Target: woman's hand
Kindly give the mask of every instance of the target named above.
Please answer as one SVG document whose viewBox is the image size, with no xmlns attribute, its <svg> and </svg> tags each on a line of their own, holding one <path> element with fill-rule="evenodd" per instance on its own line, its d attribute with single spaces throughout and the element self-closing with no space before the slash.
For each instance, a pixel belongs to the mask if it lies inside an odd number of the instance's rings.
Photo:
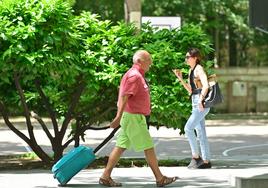
<svg viewBox="0 0 268 188">
<path fill-rule="evenodd" d="M 184 82 L 183 78 L 182 73 L 179 69 L 174 69 L 172 70 L 176 76 L 179 80 L 180 82 L 183 86 L 188 92 L 189 93 L 191 94 L 192 93 L 191 86 L 185 82 Z"/>
<path fill-rule="evenodd" d="M 177 76 L 179 80 L 180 80 L 184 79 L 182 77 L 182 72 L 178 69 L 174 69 L 171 71 L 173 71 L 176 76 Z"/>
<path fill-rule="evenodd" d="M 204 106 L 202 102 L 197 104 L 199 105 L 199 111 L 202 111 L 200 112 L 204 111 Z"/>
</svg>

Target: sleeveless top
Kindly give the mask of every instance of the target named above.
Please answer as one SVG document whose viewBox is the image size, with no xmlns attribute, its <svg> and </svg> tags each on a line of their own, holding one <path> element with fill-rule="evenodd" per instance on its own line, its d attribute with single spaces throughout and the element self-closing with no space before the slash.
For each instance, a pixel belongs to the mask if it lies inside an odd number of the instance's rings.
<svg viewBox="0 0 268 188">
<path fill-rule="evenodd" d="M 201 89 L 196 87 L 196 85 L 194 81 L 195 77 L 194 76 L 194 71 L 195 69 L 198 64 L 196 64 L 194 68 L 193 69 L 192 71 L 191 69 L 190 76 L 190 85 L 192 90 L 192 94 L 200 94 L 201 93 Z"/>
<path fill-rule="evenodd" d="M 195 84 L 194 81 L 194 71 L 197 65 L 197 63 L 193 69 L 192 71 L 191 69 L 190 76 L 190 81 L 191 89 L 193 90 L 197 89 Z"/>
</svg>

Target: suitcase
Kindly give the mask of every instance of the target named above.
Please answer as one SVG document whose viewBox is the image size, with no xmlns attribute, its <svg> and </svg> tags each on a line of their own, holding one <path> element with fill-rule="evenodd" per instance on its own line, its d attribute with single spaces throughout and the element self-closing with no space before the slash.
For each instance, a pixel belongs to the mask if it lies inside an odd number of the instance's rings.
<svg viewBox="0 0 268 188">
<path fill-rule="evenodd" d="M 73 149 L 63 156 L 57 163 L 53 165 L 52 170 L 55 179 L 57 179 L 60 184 L 62 186 L 67 184 L 71 179 L 74 176 L 83 169 L 87 167 L 89 165 L 94 161 L 96 157 L 95 154 L 105 145 L 109 142 L 119 128 L 118 126 L 117 128 L 113 130 L 111 134 L 93 151 L 93 149 L 89 147 L 83 146 L 79 146 Z"/>
</svg>

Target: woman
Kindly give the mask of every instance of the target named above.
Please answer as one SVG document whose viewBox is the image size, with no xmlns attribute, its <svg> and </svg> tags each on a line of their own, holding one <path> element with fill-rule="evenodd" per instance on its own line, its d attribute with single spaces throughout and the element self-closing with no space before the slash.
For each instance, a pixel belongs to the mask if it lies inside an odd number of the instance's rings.
<svg viewBox="0 0 268 188">
<path fill-rule="evenodd" d="M 187 122 L 184 129 L 190 145 L 192 154 L 192 159 L 187 168 L 194 169 L 198 168 L 200 169 L 207 168 L 211 168 L 210 156 L 210 152 L 205 126 L 205 116 L 209 113 L 210 108 L 204 108 L 203 104 L 203 100 L 207 93 L 209 88 L 207 76 L 201 64 L 200 65 L 201 58 L 199 50 L 195 48 L 193 48 L 188 51 L 186 55 L 185 60 L 190 67 L 189 76 L 188 80 L 189 84 L 184 82 L 181 71 L 179 70 L 174 70 L 174 72 L 177 77 L 186 90 L 191 94 L 192 104 L 192 113 Z M 201 152 L 201 157 L 200 155 L 196 137 L 195 130 L 199 139 Z"/>
</svg>

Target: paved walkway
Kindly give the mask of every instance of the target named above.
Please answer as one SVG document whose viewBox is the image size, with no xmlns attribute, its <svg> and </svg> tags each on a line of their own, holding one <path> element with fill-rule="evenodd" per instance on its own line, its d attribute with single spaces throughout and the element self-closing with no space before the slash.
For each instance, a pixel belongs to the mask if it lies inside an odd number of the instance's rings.
<svg viewBox="0 0 268 188">
<path fill-rule="evenodd" d="M 236 120 L 216 120 L 212 121 L 207 121 L 207 131 L 212 152 L 212 159 L 213 169 L 189 170 L 185 167 L 160 167 L 165 175 L 171 176 L 175 175 L 182 178 L 169 187 L 189 187 L 227 188 L 231 187 L 244 188 L 268 188 L 268 139 L 268 125 L 267 120 Z M 49 170 L 36 170 L 14 171 L 0 171 L 0 188 L 51 188 L 58 187 L 58 184 Z M 189 146 L 185 136 L 179 136 L 178 132 L 171 129 L 162 128 L 158 131 L 153 128 L 149 128 L 154 139 L 158 158 L 166 159 L 171 158 L 182 159 L 190 156 Z M 113 177 L 123 183 L 125 187 L 154 187 L 155 185 L 153 174 L 147 166 L 142 168 L 117 168 L 114 170 Z M 67 186 L 75 188 L 80 187 L 100 187 L 98 184 L 98 179 L 104 169 L 88 169 L 82 171 L 73 178 Z M 90 146 L 94 147 L 111 131 L 107 130 L 103 132 L 94 133 L 88 132 L 87 137 L 87 143 L 93 143 Z M 250 178 L 256 180 L 253 185 L 247 186 L 241 186 L 241 178 L 249 179 Z M 115 142 L 113 141 L 98 154 L 100 155 L 107 155 L 113 147 Z M 126 152 L 125 157 L 143 157 L 143 153 Z M 5 135 L 4 129 L 1 134 Z M 7 144 L 13 143 L 8 140 Z M 45 143 L 43 147 L 47 147 Z M 261 183 L 266 182 L 266 184 Z"/>
<path fill-rule="evenodd" d="M 244 168 L 235 168 L 215 167 L 215 165 L 212 169 L 190 170 L 185 167 L 161 167 L 162 172 L 166 175 L 171 176 L 175 175 L 181 178 L 177 182 L 167 187 L 204 188 L 230 188 L 235 186 L 235 178 L 238 177 L 247 177 L 246 178 L 268 173 L 268 167 L 262 167 L 248 168 L 244 166 Z M 50 171 L 46 170 L 28 170 L 24 171 L 4 171 L 0 172 L 0 188 L 54 188 L 58 187 L 58 182 L 54 179 Z M 113 177 L 117 180 L 123 183 L 123 187 L 156 187 L 152 173 L 148 167 L 144 167 L 142 168 L 114 168 Z M 98 184 L 98 180 L 103 170 L 101 169 L 96 170 L 83 170 L 72 179 L 66 186 L 67 187 L 77 188 L 92 187 L 103 187 Z M 268 188 L 268 184 L 267 186 L 261 188 Z"/>
</svg>

